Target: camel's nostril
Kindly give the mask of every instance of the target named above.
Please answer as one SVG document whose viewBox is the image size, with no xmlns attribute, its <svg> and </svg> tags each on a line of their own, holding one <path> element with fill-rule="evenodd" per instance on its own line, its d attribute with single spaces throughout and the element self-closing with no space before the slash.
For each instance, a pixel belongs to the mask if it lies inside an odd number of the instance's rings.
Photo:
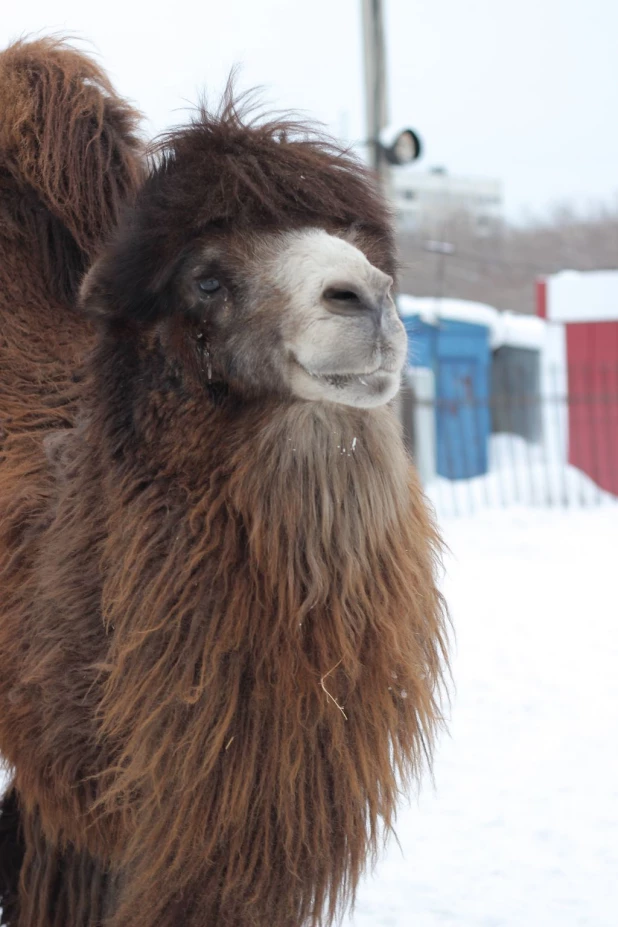
<svg viewBox="0 0 618 927">
<path fill-rule="evenodd" d="M 382 314 L 382 303 L 363 288 L 358 287 L 353 284 L 342 283 L 329 286 L 323 291 L 323 299 L 326 309 L 331 313 L 335 315 L 357 316 L 365 314 L 378 317 Z"/>
</svg>

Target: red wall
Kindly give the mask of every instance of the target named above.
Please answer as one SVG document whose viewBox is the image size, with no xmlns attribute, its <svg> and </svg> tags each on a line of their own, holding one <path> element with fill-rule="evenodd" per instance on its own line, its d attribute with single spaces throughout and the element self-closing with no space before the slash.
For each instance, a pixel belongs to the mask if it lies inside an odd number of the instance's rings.
<svg viewBox="0 0 618 927">
<path fill-rule="evenodd" d="M 566 327 L 569 398 L 569 462 L 587 473 L 601 488 L 618 495 L 618 321 L 569 323 Z"/>
</svg>

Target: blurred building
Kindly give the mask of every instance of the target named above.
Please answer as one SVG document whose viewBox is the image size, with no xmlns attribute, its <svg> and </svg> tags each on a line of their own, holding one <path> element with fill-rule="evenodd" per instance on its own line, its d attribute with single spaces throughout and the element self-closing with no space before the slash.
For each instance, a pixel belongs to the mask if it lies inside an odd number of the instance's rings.
<svg viewBox="0 0 618 927">
<path fill-rule="evenodd" d="M 406 231 L 421 232 L 431 238 L 440 238 L 449 223 L 465 216 L 480 236 L 490 234 L 500 225 L 503 215 L 503 195 L 502 182 L 496 179 L 450 175 L 445 168 L 437 167 L 421 173 L 416 169 L 399 169 L 391 171 L 391 188 L 401 229 Z"/>
</svg>

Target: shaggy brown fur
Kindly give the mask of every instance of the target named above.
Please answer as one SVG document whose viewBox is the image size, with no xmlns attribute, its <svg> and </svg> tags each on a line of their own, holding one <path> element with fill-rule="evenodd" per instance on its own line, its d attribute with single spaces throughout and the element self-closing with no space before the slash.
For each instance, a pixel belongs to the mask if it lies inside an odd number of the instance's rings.
<svg viewBox="0 0 618 927">
<path fill-rule="evenodd" d="M 39 753 L 40 738 L 53 737 L 53 724 L 46 734 L 42 691 L 27 675 L 34 664 L 23 659 L 31 644 L 21 622 L 10 588 L 36 596 L 35 586 L 22 586 L 31 564 L 20 560 L 20 550 L 47 507 L 48 465 L 43 443 L 48 433 L 73 425 L 81 389 L 79 371 L 85 351 L 92 345 L 93 328 L 73 307 L 78 283 L 117 221 L 122 204 L 131 199 L 143 175 L 141 145 L 135 133 L 137 113 L 115 95 L 104 73 L 91 61 L 59 41 L 43 40 L 30 43 L 18 42 L 0 54 L 0 651 L 3 662 L 0 699 L 0 749 L 9 763 L 21 752 L 17 745 L 31 737 L 27 762 L 17 775 L 22 787 L 6 796 L 0 808 L 0 901 L 3 923 L 17 924 L 17 879 L 22 876 L 20 925 L 70 925 L 96 923 L 90 919 L 91 901 L 84 899 L 80 918 L 77 885 L 91 864 L 68 848 L 65 853 L 41 832 L 36 795 L 28 790 L 28 764 L 38 768 L 47 792 L 54 793 L 52 767 L 62 759 L 62 746 Z M 42 674 L 46 661 L 55 662 L 60 676 L 64 671 L 44 626 L 35 628 Z M 78 688 L 67 678 L 68 733 Z M 62 650 L 69 649 L 75 629 L 68 627 Z M 22 696 L 32 704 L 19 707 Z M 15 587 L 7 580 L 12 568 Z"/>
<path fill-rule="evenodd" d="M 46 39 L 30 43 L 18 42 L 0 54 L 0 412 L 0 452 L 7 435 L 66 425 L 74 420 L 69 408 L 77 392 L 70 384 L 80 357 L 93 336 L 89 324 L 72 311 L 78 283 L 117 221 L 121 206 L 132 196 L 142 176 L 139 142 L 135 135 L 137 113 L 115 95 L 105 75 L 94 63 L 61 42 Z"/>
<path fill-rule="evenodd" d="M 15 784 L 26 819 L 20 927 L 44 927 L 61 923 L 49 897 L 59 866 L 48 847 L 57 847 L 72 881 L 60 883 L 67 927 L 112 927 L 291 927 L 328 922 L 352 898 L 360 875 L 378 845 L 381 824 L 391 827 L 400 787 L 418 773 L 440 717 L 437 700 L 444 658 L 443 606 L 435 581 L 437 538 L 390 407 L 367 410 L 293 399 L 271 366 L 280 309 L 275 298 L 257 318 L 248 312 L 253 281 L 243 268 L 263 234 L 311 226 L 352 233 L 374 265 L 393 273 L 392 231 L 383 204 L 357 163 L 318 139 L 301 138 L 290 124 L 246 125 L 229 100 L 218 118 L 203 113 L 195 124 L 170 136 L 123 227 L 86 280 L 83 308 L 98 319 L 99 336 L 84 380 L 73 385 L 81 398 L 78 418 L 70 405 L 66 429 L 50 434 L 35 469 L 8 461 L 9 478 L 0 470 L 0 575 L 3 591 L 0 630 L 0 747 L 15 769 Z M 233 314 L 201 314 L 186 295 L 185 274 L 205 246 L 222 244 L 235 301 Z M 45 887 L 34 864 L 41 842 Z M 48 899 L 34 912 L 32 894 Z"/>
</svg>

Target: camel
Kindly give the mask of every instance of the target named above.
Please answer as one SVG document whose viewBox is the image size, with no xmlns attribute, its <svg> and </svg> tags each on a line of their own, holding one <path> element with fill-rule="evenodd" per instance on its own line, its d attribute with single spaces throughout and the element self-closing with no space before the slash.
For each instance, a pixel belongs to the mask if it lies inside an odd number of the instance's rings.
<svg viewBox="0 0 618 927">
<path fill-rule="evenodd" d="M 360 877 L 394 822 L 398 799 L 431 759 L 447 657 L 445 608 L 438 586 L 440 539 L 404 445 L 393 406 L 406 354 L 405 333 L 392 299 L 397 267 L 391 218 L 370 174 L 350 155 L 312 129 L 290 119 L 255 117 L 227 90 L 218 111 L 199 110 L 189 125 L 172 131 L 157 144 L 142 180 L 133 114 L 104 87 L 101 93 L 119 115 L 116 198 L 110 227 L 82 261 L 83 280 L 75 297 L 75 228 L 41 196 L 36 205 L 62 224 L 53 252 L 41 237 L 4 236 L 1 247 L 11 260 L 0 317 L 10 333 L 2 344 L 3 379 L 0 406 L 5 434 L 0 467 L 0 749 L 13 775 L 0 820 L 0 892 L 10 925 L 82 927 L 297 927 L 330 923 L 352 902 Z M 31 262 L 29 288 L 38 293 L 37 313 L 22 292 L 26 254 L 38 247 L 42 263 Z M 67 281 L 61 300 L 52 295 L 43 265 Z M 77 191 L 70 209 L 99 209 L 102 205 Z M 36 119 L 53 120 L 53 105 Z M 38 350 L 26 351 L 31 330 Z"/>
</svg>

